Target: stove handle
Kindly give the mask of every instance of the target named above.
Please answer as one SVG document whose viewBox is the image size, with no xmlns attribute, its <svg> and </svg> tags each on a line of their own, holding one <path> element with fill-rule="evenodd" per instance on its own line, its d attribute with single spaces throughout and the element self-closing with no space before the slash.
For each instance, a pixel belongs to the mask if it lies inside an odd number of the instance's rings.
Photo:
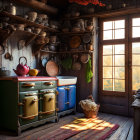
<svg viewBox="0 0 140 140">
<path fill-rule="evenodd" d="M 44 85 L 48 86 L 53 85 L 55 84 L 52 82 L 45 82 Z"/>
<path fill-rule="evenodd" d="M 37 116 L 39 115 L 37 113 L 36 115 L 32 115 L 32 116 L 25 117 L 21 115 L 18 115 L 19 118 L 24 119 L 33 119 Z"/>
<path fill-rule="evenodd" d="M 24 87 L 34 87 L 35 85 L 35 83 L 25 83 L 21 86 Z"/>
</svg>

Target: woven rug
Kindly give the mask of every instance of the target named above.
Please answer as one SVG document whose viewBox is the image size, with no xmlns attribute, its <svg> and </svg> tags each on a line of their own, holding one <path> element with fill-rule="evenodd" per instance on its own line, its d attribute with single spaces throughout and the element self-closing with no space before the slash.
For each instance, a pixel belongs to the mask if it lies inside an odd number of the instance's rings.
<svg viewBox="0 0 140 140">
<path fill-rule="evenodd" d="M 89 118 L 91 119 L 83 118 L 79 118 L 70 123 L 60 127 L 55 130 L 50 132 L 46 132 L 46 134 L 40 137 L 39 140 L 63 140 L 67 139 L 72 140 L 103 140 L 109 136 L 112 132 L 116 130 L 119 126 L 118 124 L 112 124 L 108 122 L 98 118 Z"/>
</svg>

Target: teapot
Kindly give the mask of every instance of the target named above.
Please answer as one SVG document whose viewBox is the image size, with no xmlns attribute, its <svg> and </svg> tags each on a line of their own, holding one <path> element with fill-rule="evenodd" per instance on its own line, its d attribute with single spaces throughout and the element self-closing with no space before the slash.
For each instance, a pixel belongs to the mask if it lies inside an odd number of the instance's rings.
<svg viewBox="0 0 140 140">
<path fill-rule="evenodd" d="M 19 63 L 16 68 L 16 71 L 14 68 L 13 71 L 19 76 L 26 76 L 26 73 L 27 75 L 29 71 L 29 67 L 27 65 L 27 58 L 23 56 L 19 58 Z M 26 62 L 25 62 L 24 66 L 23 63 L 20 63 L 22 57 L 23 58 L 24 58 Z"/>
</svg>

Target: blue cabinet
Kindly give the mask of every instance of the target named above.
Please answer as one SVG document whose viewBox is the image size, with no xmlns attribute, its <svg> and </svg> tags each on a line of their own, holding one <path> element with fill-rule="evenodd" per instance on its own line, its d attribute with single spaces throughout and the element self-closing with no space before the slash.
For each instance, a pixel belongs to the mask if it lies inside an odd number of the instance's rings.
<svg viewBox="0 0 140 140">
<path fill-rule="evenodd" d="M 74 111 L 75 111 L 76 101 L 76 85 L 71 85 L 67 86 L 61 86 L 57 87 L 58 93 L 58 99 L 57 99 L 59 111 L 57 112 L 61 115 L 62 114 L 66 114 L 71 112 Z"/>
</svg>

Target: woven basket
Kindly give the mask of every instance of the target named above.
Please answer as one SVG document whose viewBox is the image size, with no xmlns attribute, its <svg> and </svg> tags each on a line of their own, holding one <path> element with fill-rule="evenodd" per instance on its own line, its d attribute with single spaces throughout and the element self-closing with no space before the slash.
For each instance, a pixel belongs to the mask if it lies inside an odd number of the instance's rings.
<svg viewBox="0 0 140 140">
<path fill-rule="evenodd" d="M 89 111 L 83 110 L 84 114 L 86 118 L 95 118 L 97 116 L 100 105 L 97 105 L 97 107 L 96 111 L 91 111 L 93 110 Z"/>
</svg>

